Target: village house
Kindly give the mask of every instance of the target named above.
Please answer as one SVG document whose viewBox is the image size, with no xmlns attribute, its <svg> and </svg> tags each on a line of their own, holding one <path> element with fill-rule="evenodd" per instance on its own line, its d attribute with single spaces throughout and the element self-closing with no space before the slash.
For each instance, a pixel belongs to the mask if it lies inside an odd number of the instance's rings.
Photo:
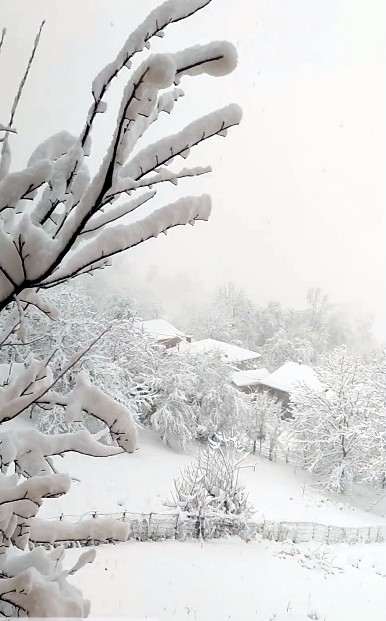
<svg viewBox="0 0 386 621">
<path fill-rule="evenodd" d="M 318 391 L 323 389 L 314 371 L 310 366 L 301 363 L 301 361 L 297 362 L 287 361 L 286 363 L 273 372 L 265 376 L 259 383 L 260 390 L 267 390 L 282 403 L 284 412 L 288 412 L 288 407 L 291 395 L 299 385 L 305 385 L 309 388 Z"/>
<path fill-rule="evenodd" d="M 168 349 L 176 346 L 183 342 L 189 343 L 191 341 L 191 337 L 185 334 L 170 323 L 163 319 L 152 319 L 141 322 L 141 325 L 144 332 L 153 337 L 156 342 Z"/>
<path fill-rule="evenodd" d="M 259 353 L 245 349 L 235 345 L 209 338 L 192 342 L 183 346 L 187 350 L 194 353 L 199 353 L 217 351 L 220 353 L 223 360 L 239 370 L 255 369 L 257 366 L 261 356 Z"/>
<path fill-rule="evenodd" d="M 261 381 L 270 373 L 266 370 L 268 369 L 260 368 L 259 369 L 243 370 L 232 373 L 231 378 L 232 383 L 241 391 L 247 393 L 251 393 L 255 392 L 259 389 Z"/>
</svg>

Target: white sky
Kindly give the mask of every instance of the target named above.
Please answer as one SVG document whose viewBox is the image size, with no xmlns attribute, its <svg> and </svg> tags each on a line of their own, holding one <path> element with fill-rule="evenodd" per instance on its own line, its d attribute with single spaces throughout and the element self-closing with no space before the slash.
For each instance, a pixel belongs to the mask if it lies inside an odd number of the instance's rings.
<svg viewBox="0 0 386 621">
<path fill-rule="evenodd" d="M 386 162 L 385 109 L 385 2 L 379 0 L 254 0 L 216 0 L 189 20 L 170 27 L 152 49 L 170 51 L 215 39 L 229 39 L 237 45 L 239 56 L 238 70 L 226 78 L 189 78 L 182 85 L 187 95 L 163 127 L 168 134 L 202 114 L 235 100 L 245 110 L 242 125 L 231 132 L 226 140 L 218 138 L 199 147 L 191 163 L 213 164 L 213 175 L 180 185 L 177 194 L 210 192 L 215 206 L 209 223 L 178 230 L 133 250 L 128 256 L 131 268 L 142 270 L 154 264 L 168 274 L 186 272 L 209 285 L 230 279 L 243 286 L 258 304 L 273 299 L 297 306 L 303 302 L 307 286 L 320 286 L 337 302 L 358 304 L 365 311 L 375 315 L 378 334 L 385 334 L 385 166 Z M 37 143 L 52 133 L 64 129 L 79 133 L 90 102 L 90 83 L 101 67 L 112 59 L 133 27 L 157 4 L 157 0 L 1 0 L 1 22 L 8 27 L 6 46 L 0 60 L 0 120 L 6 122 L 11 102 L 40 21 L 47 20 L 35 64 L 15 123 L 20 134 L 14 139 L 15 167 L 22 166 Z M 94 140 L 94 165 L 103 155 L 103 148 L 108 141 L 124 78 L 111 89 L 109 115 L 105 114 Z M 173 187 L 161 195 L 159 205 L 177 195 Z M 125 278 L 124 265 L 118 261 L 115 269 Z"/>
</svg>

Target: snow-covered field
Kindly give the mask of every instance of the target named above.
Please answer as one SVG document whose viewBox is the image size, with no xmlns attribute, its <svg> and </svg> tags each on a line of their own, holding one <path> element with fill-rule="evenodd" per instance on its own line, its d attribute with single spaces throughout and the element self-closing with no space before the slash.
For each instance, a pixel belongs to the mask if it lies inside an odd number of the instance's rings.
<svg viewBox="0 0 386 621">
<path fill-rule="evenodd" d="M 188 542 L 129 543 L 98 547 L 96 562 L 76 574 L 76 583 L 92 601 L 91 615 L 97 617 L 156 618 L 160 621 L 307 621 L 311 619 L 326 621 L 383 621 L 386 617 L 386 545 L 334 546 L 298 546 L 265 541 L 245 543 L 239 539 L 200 543 L 196 541 Z M 67 557 L 73 561 L 80 550 L 70 550 Z M 303 554 L 312 549 L 309 559 Z"/>
<path fill-rule="evenodd" d="M 195 541 L 133 542 L 97 547 L 97 560 L 71 578 L 92 601 L 91 617 L 119 617 L 165 621 L 307 621 L 311 619 L 325 621 L 380 621 L 386 618 L 386 544 L 360 545 L 334 545 L 278 543 L 265 540 L 244 542 L 238 538 L 204 542 Z M 193 455 L 181 455 L 162 444 L 158 435 L 148 430 L 141 430 L 138 450 L 132 455 L 125 454 L 106 459 L 85 457 L 76 453 L 55 459 L 56 465 L 76 478 L 68 495 L 44 502 L 39 516 L 55 516 L 61 513 L 79 515 L 93 510 L 104 513 L 126 510 L 134 512 L 167 511 L 162 503 L 169 495 L 180 468 L 191 462 Z M 307 474 L 286 464 L 272 463 L 259 457 L 256 469 L 243 470 L 243 478 L 257 511 L 256 518 L 293 521 L 316 521 L 320 523 L 353 526 L 386 523 L 381 502 L 377 505 L 378 513 L 363 510 L 371 506 L 372 498 L 365 489 L 352 499 L 332 498 L 320 492 Z M 71 565 L 81 550 L 73 549 L 66 552 L 66 564 Z"/>
<path fill-rule="evenodd" d="M 61 514 L 79 515 L 92 511 L 103 513 L 120 512 L 124 510 L 132 512 L 166 512 L 163 502 L 168 498 L 181 468 L 192 461 L 193 455 L 180 454 L 173 451 L 162 443 L 158 435 L 148 430 L 141 430 L 138 450 L 132 455 L 125 454 L 108 458 L 93 458 L 71 453 L 63 458 L 55 458 L 56 465 L 61 471 L 69 473 L 81 482 L 74 481 L 69 493 L 61 498 L 45 501 L 38 516 L 57 516 Z M 361 499 L 363 508 L 371 507 L 371 498 L 332 498 L 318 491 L 312 479 L 304 472 L 288 464 L 271 462 L 258 456 L 256 469 L 244 469 L 242 475 L 256 510 L 256 519 L 317 522 L 329 525 L 352 526 L 386 524 L 386 519 L 381 515 L 382 503 L 377 504 L 377 513 L 354 507 Z"/>
</svg>

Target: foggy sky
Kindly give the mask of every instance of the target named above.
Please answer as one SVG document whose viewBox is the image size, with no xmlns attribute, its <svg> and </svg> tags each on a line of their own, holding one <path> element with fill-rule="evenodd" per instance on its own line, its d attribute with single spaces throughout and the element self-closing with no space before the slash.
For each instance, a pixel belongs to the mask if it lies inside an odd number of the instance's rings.
<svg viewBox="0 0 386 621">
<path fill-rule="evenodd" d="M 157 40 L 151 51 L 171 51 L 221 38 L 230 40 L 238 47 L 239 63 L 236 72 L 224 78 L 202 77 L 188 78 L 181 84 L 186 95 L 162 127 L 151 129 L 148 139 L 171 133 L 197 117 L 230 102 L 238 102 L 245 112 L 241 126 L 232 130 L 226 138 L 213 138 L 192 153 L 191 164 L 213 165 L 213 174 L 160 191 L 158 206 L 180 195 L 210 192 L 214 206 L 210 222 L 172 231 L 166 236 L 142 245 L 115 263 L 114 279 L 125 281 L 125 261 L 139 274 L 153 265 L 166 274 L 188 273 L 208 286 L 231 280 L 244 287 L 255 302 L 264 304 L 271 298 L 293 306 L 302 305 L 308 286 L 321 286 L 335 302 L 358 304 L 362 310 L 375 315 L 377 332 L 385 336 L 385 143 L 385 12 L 383 0 L 338 0 L 215 0 L 192 18 L 168 28 L 164 40 Z M 13 141 L 15 169 L 25 164 L 31 150 L 47 136 L 62 129 L 78 134 L 91 101 L 90 84 L 96 73 L 115 56 L 131 30 L 156 6 L 158 0 L 1 0 L 1 25 L 9 27 L 5 49 L 0 58 L 0 121 L 6 123 L 10 106 L 40 21 L 46 19 L 41 45 L 15 123 L 19 133 Z M 92 166 L 98 165 L 109 139 L 126 74 L 114 85 L 108 97 L 109 112 L 101 118 L 94 139 Z"/>
</svg>

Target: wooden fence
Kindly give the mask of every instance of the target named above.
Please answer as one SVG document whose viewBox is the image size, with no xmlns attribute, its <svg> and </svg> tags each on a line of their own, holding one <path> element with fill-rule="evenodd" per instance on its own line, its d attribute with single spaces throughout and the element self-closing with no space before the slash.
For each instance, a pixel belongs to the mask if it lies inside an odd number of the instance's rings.
<svg viewBox="0 0 386 621">
<path fill-rule="evenodd" d="M 125 512 L 106 514 L 88 513 L 81 516 L 58 516 L 47 521 L 56 520 L 78 524 L 86 520 L 92 525 L 93 519 L 123 522 L 128 526 L 126 540 L 147 541 L 158 541 L 170 539 L 181 540 L 192 538 L 201 538 L 206 539 L 233 536 L 240 536 L 247 540 L 260 536 L 265 539 L 277 541 L 290 541 L 297 543 L 314 541 L 329 544 L 344 543 L 348 544 L 365 543 L 380 543 L 386 541 L 386 525 L 363 527 L 343 527 L 306 522 L 268 521 L 243 523 L 239 520 L 231 517 L 182 517 L 176 513 L 133 513 Z M 109 543 L 115 543 L 119 540 L 107 535 L 90 536 L 80 539 L 62 540 L 56 539 L 53 545 L 63 545 L 67 547 L 76 547 Z M 32 527 L 30 541 L 31 547 L 38 545 L 51 546 L 47 540 L 41 541 L 38 537 L 34 537 Z M 94 532 L 90 527 L 89 532 Z M 98 530 L 103 533 L 103 528 Z"/>
</svg>

